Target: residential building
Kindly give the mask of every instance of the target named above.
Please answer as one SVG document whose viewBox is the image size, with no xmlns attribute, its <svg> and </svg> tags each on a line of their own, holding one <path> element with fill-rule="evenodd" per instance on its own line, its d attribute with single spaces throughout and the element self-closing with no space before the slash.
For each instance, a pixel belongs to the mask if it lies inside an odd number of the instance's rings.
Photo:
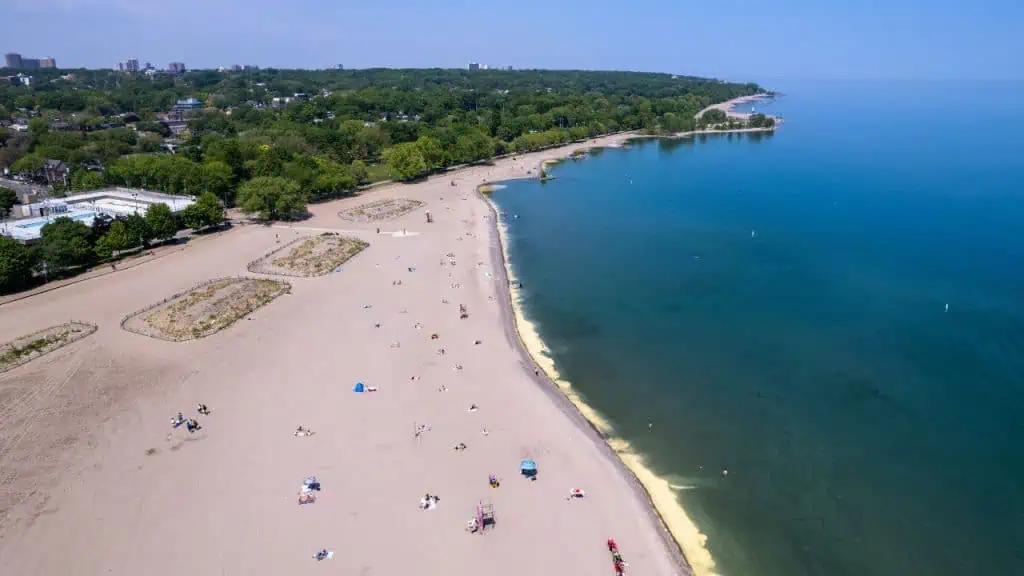
<svg viewBox="0 0 1024 576">
<path fill-rule="evenodd" d="M 44 162 L 43 172 L 46 179 L 50 185 L 60 184 L 67 186 L 69 181 L 70 169 L 63 161 L 57 160 L 49 159 Z"/>
<path fill-rule="evenodd" d="M 186 73 L 186 67 L 184 63 L 180 62 L 171 62 L 168 66 L 168 72 L 173 75 L 180 75 Z"/>
<path fill-rule="evenodd" d="M 43 67 L 55 67 L 55 62 L 53 58 L 45 58 L 41 60 L 34 58 L 24 58 L 18 53 L 7 53 L 5 56 L 5 67 L 13 69 L 37 69 L 41 67 L 41 61 L 47 63 Z"/>
<path fill-rule="evenodd" d="M 180 114 L 186 112 L 186 111 L 202 109 L 204 106 L 202 102 L 192 97 L 190 97 L 184 100 L 178 100 L 171 110 Z"/>
<path fill-rule="evenodd" d="M 57 67 L 55 59 L 51 57 L 44 57 L 39 60 L 39 68 L 55 68 Z"/>
<path fill-rule="evenodd" d="M 335 69 L 339 71 L 343 71 L 344 70 L 344 66 L 341 64 L 337 64 L 335 67 Z"/>
<path fill-rule="evenodd" d="M 509 65 L 508 67 L 507 65 L 507 71 L 512 71 L 514 70 L 513 66 Z"/>
<path fill-rule="evenodd" d="M 151 63 L 147 61 L 145 65 L 145 69 L 152 69 L 153 67 Z"/>
<path fill-rule="evenodd" d="M 480 69 L 480 65 L 476 62 L 470 62 L 467 68 L 471 71 L 475 71 Z"/>
<path fill-rule="evenodd" d="M 181 120 L 173 120 L 166 123 L 173 136 L 179 136 L 185 132 L 189 130 L 188 122 Z"/>
<path fill-rule="evenodd" d="M 134 74 L 140 71 L 139 63 L 138 59 L 133 58 L 126 60 L 124 68 L 124 72 Z"/>
</svg>

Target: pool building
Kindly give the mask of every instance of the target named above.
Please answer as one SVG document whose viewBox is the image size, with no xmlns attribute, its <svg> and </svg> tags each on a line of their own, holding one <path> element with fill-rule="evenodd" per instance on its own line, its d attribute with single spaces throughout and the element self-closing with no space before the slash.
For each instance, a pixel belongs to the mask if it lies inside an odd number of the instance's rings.
<svg viewBox="0 0 1024 576">
<path fill-rule="evenodd" d="M 0 227 L 0 233 L 23 242 L 32 242 L 39 239 L 42 227 L 59 217 L 66 217 L 81 221 L 90 227 L 97 215 L 103 214 L 114 218 L 134 214 L 144 215 L 149 206 L 158 203 L 164 204 L 171 208 L 172 213 L 177 214 L 195 202 L 193 197 L 169 195 L 140 189 L 120 188 L 112 188 L 83 194 L 51 199 L 41 202 L 13 206 L 12 214 L 16 218 L 5 221 Z"/>
</svg>

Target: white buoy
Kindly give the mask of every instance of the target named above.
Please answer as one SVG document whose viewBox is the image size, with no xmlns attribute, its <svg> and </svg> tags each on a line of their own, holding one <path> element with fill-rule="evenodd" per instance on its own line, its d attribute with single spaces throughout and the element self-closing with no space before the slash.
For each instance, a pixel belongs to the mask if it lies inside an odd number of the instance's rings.
<svg viewBox="0 0 1024 576">
<path fill-rule="evenodd" d="M 945 312 L 948 312 L 949 310 L 949 305 L 947 302 L 945 305 Z"/>
</svg>

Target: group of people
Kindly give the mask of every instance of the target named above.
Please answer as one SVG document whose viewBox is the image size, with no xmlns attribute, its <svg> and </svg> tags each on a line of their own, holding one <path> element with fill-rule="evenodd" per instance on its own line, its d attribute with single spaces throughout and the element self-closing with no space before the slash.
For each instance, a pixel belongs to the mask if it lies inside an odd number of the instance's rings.
<svg viewBox="0 0 1024 576">
<path fill-rule="evenodd" d="M 607 542 L 608 548 L 612 555 L 615 576 L 623 576 L 628 565 L 623 559 L 622 555 L 620 554 L 619 549 L 615 540 L 610 538 Z"/>
<path fill-rule="evenodd" d="M 424 497 L 420 500 L 420 506 L 419 506 L 421 510 L 431 510 L 437 507 L 437 505 L 440 500 L 439 496 L 426 493 Z"/>
<path fill-rule="evenodd" d="M 201 427 L 197 419 L 189 417 L 190 418 L 185 418 L 182 412 L 178 412 L 176 416 L 171 419 L 172 428 L 176 429 L 183 425 L 185 426 L 187 431 L 191 434 L 201 429 Z M 205 415 L 211 414 L 208 407 L 204 404 L 201 403 L 196 406 L 197 413 Z"/>
</svg>

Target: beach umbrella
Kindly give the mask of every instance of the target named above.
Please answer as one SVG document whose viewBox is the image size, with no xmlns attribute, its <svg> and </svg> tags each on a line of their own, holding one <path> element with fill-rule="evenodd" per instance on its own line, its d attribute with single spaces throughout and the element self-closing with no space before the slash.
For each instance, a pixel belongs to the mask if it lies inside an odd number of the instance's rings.
<svg viewBox="0 0 1024 576">
<path fill-rule="evenodd" d="M 363 382 L 357 382 L 353 389 L 353 392 L 360 393 L 364 392 L 365 391 L 365 387 Z"/>
<path fill-rule="evenodd" d="M 520 466 L 520 470 L 522 475 L 529 476 L 535 476 L 537 473 L 537 466 L 535 460 L 522 460 Z"/>
</svg>

